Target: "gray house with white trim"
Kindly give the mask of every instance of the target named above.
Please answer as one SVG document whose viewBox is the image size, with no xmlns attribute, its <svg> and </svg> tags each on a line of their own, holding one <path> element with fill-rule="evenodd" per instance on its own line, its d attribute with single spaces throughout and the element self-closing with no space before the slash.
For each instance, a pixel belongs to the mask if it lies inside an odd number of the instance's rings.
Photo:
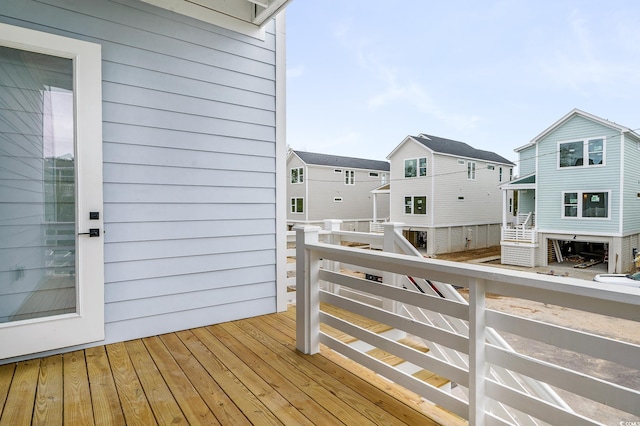
<svg viewBox="0 0 640 426">
<path fill-rule="evenodd" d="M 369 231 L 369 223 L 375 218 L 388 218 L 389 214 L 388 194 L 376 194 L 371 192 L 388 183 L 390 167 L 388 161 L 383 161 L 291 150 L 287 158 L 288 181 L 287 186 L 287 197 L 289 201 L 287 220 L 290 227 L 296 224 L 318 224 L 327 219 L 338 219 L 343 221 L 342 227 L 346 230 Z"/>
<path fill-rule="evenodd" d="M 493 152 L 477 149 L 463 142 L 422 133 L 416 136 L 408 136 L 388 155 L 391 165 L 391 178 L 390 221 L 407 224 L 405 235 L 414 245 L 425 248 L 428 255 L 498 245 L 500 241 L 500 225 L 503 213 L 500 185 L 509 181 L 512 176 L 514 163 Z"/>
<path fill-rule="evenodd" d="M 285 236 L 280 230 L 285 227 L 285 33 L 283 9 L 289 0 L 188 2 L 179 0 L 3 0 L 0 9 L 0 338 L 0 363 L 99 344 L 111 343 L 286 309 Z"/>
</svg>

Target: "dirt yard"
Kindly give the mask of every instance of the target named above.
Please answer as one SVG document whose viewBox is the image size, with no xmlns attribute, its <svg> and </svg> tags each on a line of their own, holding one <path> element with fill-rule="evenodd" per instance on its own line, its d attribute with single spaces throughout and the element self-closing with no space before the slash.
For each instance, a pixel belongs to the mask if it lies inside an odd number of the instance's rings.
<svg viewBox="0 0 640 426">
<path fill-rule="evenodd" d="M 452 261 L 465 262 L 477 259 L 492 257 L 501 255 L 501 250 L 500 246 L 492 246 L 492 247 L 456 252 L 441 254 L 436 255 L 435 258 L 443 260 L 448 260 Z"/>
</svg>

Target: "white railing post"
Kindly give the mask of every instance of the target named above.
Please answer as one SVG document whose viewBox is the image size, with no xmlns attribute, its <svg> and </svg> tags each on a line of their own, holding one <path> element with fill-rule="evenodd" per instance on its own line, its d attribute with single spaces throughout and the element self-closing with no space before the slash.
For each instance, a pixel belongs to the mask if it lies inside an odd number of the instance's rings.
<svg viewBox="0 0 640 426">
<path fill-rule="evenodd" d="M 485 295 L 485 283 L 483 279 L 471 278 L 469 280 L 469 425 L 481 426 L 485 425 L 485 382 L 488 371 L 485 352 L 486 344 Z"/>
<path fill-rule="evenodd" d="M 319 352 L 319 278 L 319 256 L 306 248 L 306 243 L 318 243 L 320 227 L 313 226 L 307 227 L 295 227 L 296 233 L 296 348 L 306 354 L 314 354 Z"/>
<path fill-rule="evenodd" d="M 331 244 L 337 245 L 341 245 L 341 236 L 334 233 L 334 231 L 340 231 L 343 221 L 339 220 L 332 219 L 328 220 L 323 220 L 323 229 L 326 231 L 330 231 L 327 242 Z M 340 268 L 340 262 L 324 260 L 323 265 L 324 269 L 336 272 L 339 272 Z M 327 291 L 333 293 L 337 294 L 339 291 L 339 286 L 333 283 L 329 282 L 330 283 L 325 283 Z"/>
<path fill-rule="evenodd" d="M 392 253 L 396 252 L 395 235 L 396 229 L 404 227 L 402 223 L 385 222 L 387 223 L 383 223 L 384 234 L 383 247 L 383 251 L 386 252 Z M 396 287 L 400 287 L 401 283 L 400 277 L 394 273 L 383 271 L 383 282 L 392 285 Z M 399 302 L 385 298 L 382 301 L 382 306 L 385 310 L 396 313 L 400 312 L 401 306 Z"/>
</svg>

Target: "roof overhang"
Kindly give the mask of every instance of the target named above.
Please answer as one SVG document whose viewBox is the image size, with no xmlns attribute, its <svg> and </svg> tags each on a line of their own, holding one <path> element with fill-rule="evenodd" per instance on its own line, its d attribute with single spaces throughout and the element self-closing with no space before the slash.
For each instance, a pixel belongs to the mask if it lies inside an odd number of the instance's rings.
<svg viewBox="0 0 640 426">
<path fill-rule="evenodd" d="M 264 25 L 273 18 L 293 0 L 141 0 L 147 3 L 187 16 L 247 35 L 262 39 L 264 39 Z"/>
<path fill-rule="evenodd" d="M 536 189 L 537 186 L 536 181 L 536 177 L 535 173 L 532 173 L 499 186 L 500 190 L 517 190 Z"/>
</svg>

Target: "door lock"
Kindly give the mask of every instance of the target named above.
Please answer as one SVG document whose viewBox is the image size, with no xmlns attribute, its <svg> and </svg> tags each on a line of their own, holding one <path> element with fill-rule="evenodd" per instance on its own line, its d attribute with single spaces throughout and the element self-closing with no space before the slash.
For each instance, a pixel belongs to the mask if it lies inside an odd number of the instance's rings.
<svg viewBox="0 0 640 426">
<path fill-rule="evenodd" d="M 80 233 L 77 235 L 88 235 L 91 237 L 99 237 L 100 235 L 100 229 L 98 228 L 93 228 L 89 229 L 89 232 L 84 233 Z"/>
</svg>

